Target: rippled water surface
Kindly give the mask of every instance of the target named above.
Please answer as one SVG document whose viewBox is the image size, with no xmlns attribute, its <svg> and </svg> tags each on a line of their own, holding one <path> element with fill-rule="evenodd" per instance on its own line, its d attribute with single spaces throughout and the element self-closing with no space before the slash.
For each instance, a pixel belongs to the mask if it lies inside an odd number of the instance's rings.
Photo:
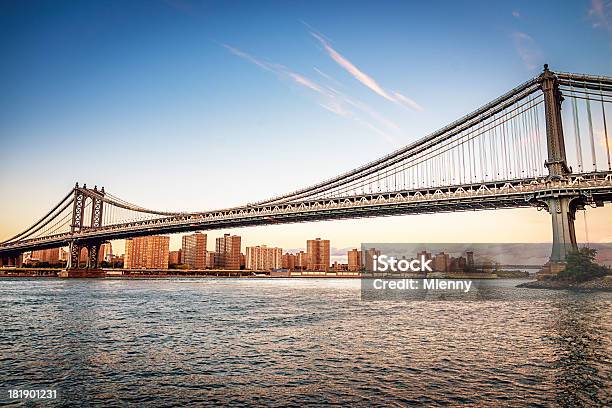
<svg viewBox="0 0 612 408">
<path fill-rule="evenodd" d="M 361 301 L 359 280 L 210 279 L 108 280 L 0 279 L 0 404 L 9 403 L 8 389 L 57 389 L 59 398 L 50 404 L 95 403 L 106 406 L 141 405 L 201 405 L 205 403 L 279 406 L 336 403 L 356 405 L 428 405 L 465 403 L 478 406 L 521 406 L 525 405 L 604 406 L 611 403 L 612 294 L 563 292 L 513 288 L 519 281 L 495 281 L 513 301 Z"/>
</svg>

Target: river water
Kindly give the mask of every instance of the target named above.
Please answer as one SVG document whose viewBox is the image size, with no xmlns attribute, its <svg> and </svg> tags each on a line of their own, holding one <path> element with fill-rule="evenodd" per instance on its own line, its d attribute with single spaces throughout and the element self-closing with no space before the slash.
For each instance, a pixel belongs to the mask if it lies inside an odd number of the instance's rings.
<svg viewBox="0 0 612 408">
<path fill-rule="evenodd" d="M 297 406 L 337 403 L 361 406 L 384 405 L 454 405 L 463 403 L 475 406 L 603 406 L 611 404 L 612 350 L 612 293 L 581 293 L 514 288 L 519 280 L 494 281 L 510 300 L 448 301 L 361 301 L 359 280 L 311 279 L 203 279 L 116 280 L 0 279 L 0 404 L 22 404 L 22 400 L 9 400 L 8 389 L 57 389 L 57 400 L 33 401 L 39 405 L 96 404 L 107 406 L 144 405 L 250 405 Z"/>
</svg>

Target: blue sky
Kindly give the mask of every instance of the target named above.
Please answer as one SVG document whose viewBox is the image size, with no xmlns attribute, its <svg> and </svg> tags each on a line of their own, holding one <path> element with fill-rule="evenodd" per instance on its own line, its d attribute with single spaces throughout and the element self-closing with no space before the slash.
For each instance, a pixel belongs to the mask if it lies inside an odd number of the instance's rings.
<svg viewBox="0 0 612 408">
<path fill-rule="evenodd" d="M 612 7 L 609 1 L 421 2 L 201 2 L 182 0 L 137 2 L 3 1 L 0 5 L 0 137 L 1 141 L 0 190 L 6 198 L 0 201 L 0 239 L 18 231 L 44 212 L 78 181 L 104 186 L 114 194 L 147 207 L 174 210 L 201 210 L 238 205 L 292 190 L 347 170 L 411 142 L 452 121 L 537 74 L 545 61 L 554 70 L 609 75 L 612 71 Z M 253 237 L 248 242 L 295 247 L 313 235 L 333 236 L 338 246 L 356 246 L 362 241 L 401 239 L 402 235 L 387 235 L 397 220 L 364 220 L 360 230 L 352 230 L 350 222 L 326 223 L 232 231 Z M 446 238 L 465 238 L 465 223 L 477 224 L 491 215 L 452 215 L 399 218 L 404 228 L 444 221 Z M 525 240 L 534 234 L 497 233 L 467 236 L 466 239 Z M 529 210 L 509 211 L 509 228 L 523 217 L 534 217 Z M 541 217 L 539 241 L 550 237 L 548 219 Z M 593 211 L 597 217 L 611 217 L 609 209 Z M 597 239 L 612 239 L 610 231 L 602 230 Z"/>
</svg>

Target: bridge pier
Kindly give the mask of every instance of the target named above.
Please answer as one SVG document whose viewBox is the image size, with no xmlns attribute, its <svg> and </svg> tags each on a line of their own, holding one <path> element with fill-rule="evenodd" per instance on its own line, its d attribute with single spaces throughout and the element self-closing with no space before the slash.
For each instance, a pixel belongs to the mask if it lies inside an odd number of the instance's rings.
<svg viewBox="0 0 612 408">
<path fill-rule="evenodd" d="M 565 144 L 562 121 L 561 106 L 564 99 L 561 92 L 557 76 L 548 69 L 548 65 L 544 64 L 544 72 L 540 75 L 541 87 L 544 97 L 547 146 L 548 157 L 545 164 L 549 173 L 548 181 L 564 180 L 572 171 L 567 164 Z M 576 238 L 574 224 L 576 209 L 580 196 L 562 196 L 552 193 L 547 197 L 542 197 L 548 211 L 551 215 L 552 221 L 553 244 L 549 261 L 542 269 L 541 274 L 556 274 L 565 268 L 565 260 L 568 253 L 577 249 Z"/>
<path fill-rule="evenodd" d="M 568 254 L 578 249 L 575 227 L 576 210 L 585 208 L 586 202 L 585 196 L 577 195 L 568 195 L 564 196 L 556 195 L 541 199 L 551 216 L 552 226 L 552 235 L 553 241 L 551 253 L 548 263 L 540 270 L 539 275 L 555 275 L 564 270 L 566 265 L 565 261 Z"/>
<path fill-rule="evenodd" d="M 75 241 L 71 241 L 69 245 L 69 258 L 66 270 L 60 272 L 59 276 L 63 278 L 98 278 L 106 276 L 105 272 L 99 268 L 98 261 L 98 256 L 101 244 L 98 242 L 79 243 Z M 85 266 L 81 269 L 80 262 L 80 256 L 82 248 L 87 248 L 88 252 Z"/>
<path fill-rule="evenodd" d="M 577 249 L 577 244 L 575 230 L 576 198 L 566 197 L 556 198 L 547 200 L 548 209 L 552 219 L 553 244 L 550 258 L 550 262 L 563 262 L 566 258 L 567 254 Z"/>
<path fill-rule="evenodd" d="M 17 255 L 13 255 L 5 256 L 0 257 L 0 267 L 6 266 L 7 267 L 15 267 L 19 268 L 22 266 L 23 262 L 23 257 L 22 253 Z"/>
</svg>

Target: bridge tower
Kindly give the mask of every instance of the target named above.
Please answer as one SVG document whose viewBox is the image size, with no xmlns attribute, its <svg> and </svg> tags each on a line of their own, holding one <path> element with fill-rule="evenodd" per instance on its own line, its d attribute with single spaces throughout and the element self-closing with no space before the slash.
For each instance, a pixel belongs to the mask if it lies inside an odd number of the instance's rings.
<svg viewBox="0 0 612 408">
<path fill-rule="evenodd" d="M 85 229 L 96 229 L 102 226 L 104 203 L 103 199 L 105 194 L 104 189 L 98 190 L 96 185 L 93 189 L 87 189 L 86 185 L 80 188 L 77 182 L 74 189 L 73 214 L 72 213 L 71 233 L 81 232 Z M 67 277 L 97 277 L 105 275 L 99 270 L 98 259 L 99 251 L 103 242 L 98 240 L 89 240 L 85 241 L 71 240 L 69 244 L 69 256 L 66 271 L 60 276 Z M 83 269 L 80 265 L 80 255 L 83 248 L 87 248 L 87 260 Z M 86 225 L 85 218 L 85 208 L 91 204 L 91 217 L 89 221 L 89 225 Z"/>
<path fill-rule="evenodd" d="M 576 210 L 584 205 L 583 198 L 579 195 L 564 195 L 554 191 L 552 185 L 555 181 L 564 179 L 572 172 L 567 163 L 561 113 L 561 106 L 563 99 L 559 86 L 557 76 L 548 69 L 548 65 L 544 64 L 544 72 L 540 75 L 541 88 L 544 95 L 547 147 L 548 156 L 545 165 L 549 173 L 548 177 L 551 188 L 547 194 L 542 198 L 552 219 L 553 245 L 548 268 L 550 273 L 556 273 L 564 268 L 564 261 L 568 253 L 577 249 L 577 244 L 574 223 Z"/>
</svg>

